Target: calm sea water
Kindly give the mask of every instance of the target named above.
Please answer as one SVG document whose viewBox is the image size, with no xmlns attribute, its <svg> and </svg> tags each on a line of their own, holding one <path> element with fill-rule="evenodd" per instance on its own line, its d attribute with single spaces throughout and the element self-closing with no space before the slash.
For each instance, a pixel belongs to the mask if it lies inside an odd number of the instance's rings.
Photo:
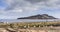
<svg viewBox="0 0 60 32">
<path fill-rule="evenodd" d="M 44 21 L 42 22 L 51 21 L 59 21 L 60 19 L 1 19 L 0 22 L 41 22 Z"/>
</svg>

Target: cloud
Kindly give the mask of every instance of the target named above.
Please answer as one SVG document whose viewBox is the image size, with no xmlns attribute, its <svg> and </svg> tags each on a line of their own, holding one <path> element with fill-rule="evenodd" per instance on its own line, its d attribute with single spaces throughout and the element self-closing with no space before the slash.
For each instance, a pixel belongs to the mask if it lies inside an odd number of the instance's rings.
<svg viewBox="0 0 60 32">
<path fill-rule="evenodd" d="M 31 10 L 29 11 L 36 10 L 43 8 L 48 7 L 54 8 L 58 6 L 59 8 L 60 4 L 59 6 L 59 0 L 6 0 L 8 5 L 9 6 L 5 9 L 8 10 L 12 10 L 16 9 L 20 10 L 21 9 L 25 11 L 26 10 Z M 57 3 L 58 3 L 58 4 L 57 5 Z"/>
<path fill-rule="evenodd" d="M 30 3 L 27 2 L 25 1 L 21 1 L 21 0 L 18 1 L 17 0 L 10 3 L 10 2 L 9 3 L 10 5 L 7 7 L 7 10 L 12 10 L 12 9 L 18 8 L 19 9 L 19 8 L 22 8 L 22 9 L 27 8 L 27 7 L 31 9 L 31 8 L 35 8 L 35 6 Z M 30 8 L 30 7 L 32 7 Z"/>
<path fill-rule="evenodd" d="M 44 2 L 49 1 L 47 0 L 25 0 L 28 1 L 31 3 L 33 3 Z"/>
<path fill-rule="evenodd" d="M 50 10 L 59 9 L 60 7 L 60 0 L 4 0 L 4 1 L 7 5 L 7 6 L 3 11 L 2 9 L 0 13 L 4 15 L 2 16 L 6 15 L 4 16 L 12 16 L 10 17 L 15 16 L 20 17 L 21 15 L 28 14 L 28 15 L 31 14 L 35 13 L 37 11 L 41 11 L 45 9 Z"/>
</svg>

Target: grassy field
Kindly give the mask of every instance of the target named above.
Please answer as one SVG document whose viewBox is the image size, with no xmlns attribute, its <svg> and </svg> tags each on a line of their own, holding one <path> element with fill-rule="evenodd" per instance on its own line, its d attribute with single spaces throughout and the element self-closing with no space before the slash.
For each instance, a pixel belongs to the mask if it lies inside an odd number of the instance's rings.
<svg viewBox="0 0 60 32">
<path fill-rule="evenodd" d="M 52 26 L 55 27 L 60 26 L 60 22 L 18 22 L 14 23 L 7 23 L 9 24 L 5 23 L 7 24 L 3 23 L 0 23 L 0 29 L 1 27 L 4 28 L 8 28 L 6 27 L 15 28 L 26 28 L 37 27 L 48 27 Z"/>
<path fill-rule="evenodd" d="M 7 28 L 8 30 L 6 31 L 10 30 L 11 31 L 15 31 L 13 30 L 18 31 L 22 31 L 20 30 L 25 31 L 31 31 L 29 30 L 36 31 L 42 31 L 55 32 L 60 32 L 60 22 L 18 22 L 14 23 L 0 23 L 0 28 L 3 28 L 6 30 Z M 10 29 L 8 29 L 8 28 L 9 28 Z M 0 30 L 1 30 L 2 29 L 0 29 Z"/>
</svg>

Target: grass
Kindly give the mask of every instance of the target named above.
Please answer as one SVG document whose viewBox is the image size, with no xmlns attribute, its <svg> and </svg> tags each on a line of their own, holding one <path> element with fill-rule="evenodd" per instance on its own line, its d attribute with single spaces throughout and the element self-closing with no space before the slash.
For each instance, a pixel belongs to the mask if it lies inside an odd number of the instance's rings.
<svg viewBox="0 0 60 32">
<path fill-rule="evenodd" d="M 60 26 L 60 22 L 19 22 L 21 23 L 17 22 L 19 23 L 14 23 L 4 24 L 0 23 L 0 29 L 1 27 L 4 28 L 8 28 L 6 27 L 15 28 L 23 28 L 34 27 L 44 27 L 55 26 Z"/>
</svg>

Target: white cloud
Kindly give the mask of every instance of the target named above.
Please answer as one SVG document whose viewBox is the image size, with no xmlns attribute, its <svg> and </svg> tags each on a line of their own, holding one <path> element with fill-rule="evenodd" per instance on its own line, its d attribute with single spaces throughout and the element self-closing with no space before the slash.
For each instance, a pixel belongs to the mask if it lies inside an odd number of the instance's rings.
<svg viewBox="0 0 60 32">
<path fill-rule="evenodd" d="M 42 11 L 42 9 L 56 9 L 60 8 L 60 0 L 3 0 L 9 5 L 5 8 L 7 9 L 4 9 L 4 10 L 0 12 L 1 13 L 6 16 L 8 13 L 9 16 L 12 15 L 16 16 L 20 16 L 21 13 L 24 14 L 28 12 L 31 13 L 32 12 L 40 10 Z M 25 12 L 26 10 L 27 12 Z M 17 15 L 17 14 L 18 14 L 19 15 Z"/>
<path fill-rule="evenodd" d="M 16 8 L 19 10 L 19 8 L 23 9 L 25 11 L 25 10 L 30 10 L 30 11 L 33 11 L 33 10 L 38 10 L 38 7 L 40 9 L 40 8 L 51 7 L 51 8 L 54 8 L 57 7 L 57 6 L 60 7 L 60 5 L 57 4 L 58 2 L 60 2 L 59 0 L 36 0 L 36 1 L 35 0 L 28 0 L 27 2 L 26 0 L 5 0 L 8 1 L 7 3 L 10 5 L 6 8 L 6 10 L 13 10 Z M 30 3 L 31 1 L 34 2 L 34 4 L 33 3 Z M 37 1 L 38 3 L 35 3 Z M 29 2 L 30 1 L 30 2 Z M 35 2 L 34 1 L 35 1 Z"/>
</svg>

